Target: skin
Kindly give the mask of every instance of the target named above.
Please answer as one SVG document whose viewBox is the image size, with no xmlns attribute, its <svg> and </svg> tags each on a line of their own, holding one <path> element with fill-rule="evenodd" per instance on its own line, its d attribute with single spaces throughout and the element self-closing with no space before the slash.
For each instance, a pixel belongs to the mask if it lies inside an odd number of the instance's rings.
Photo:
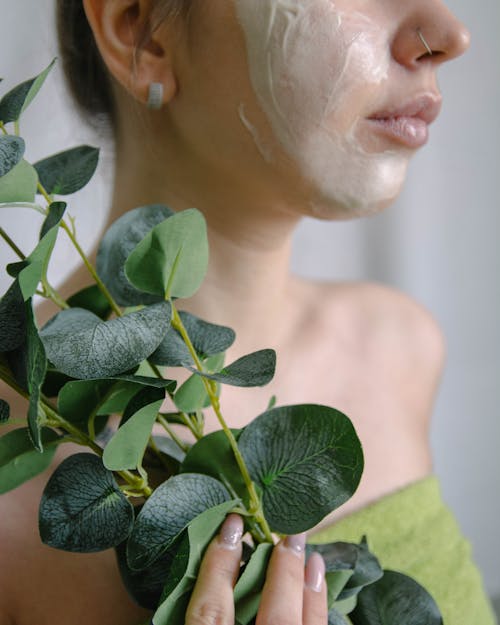
<svg viewBox="0 0 500 625">
<path fill-rule="evenodd" d="M 337 137 L 334 152 L 329 153 L 332 175 L 340 168 L 350 176 L 348 192 L 333 183 L 325 190 L 323 173 L 301 159 L 301 148 L 313 146 L 318 127 L 301 122 L 298 141 L 288 141 L 263 103 L 264 93 L 258 86 L 249 53 L 250 22 L 244 26 L 237 11 L 255 0 L 213 0 L 197 3 L 189 23 L 162 24 L 138 57 L 134 43 L 149 8 L 149 0 L 83 0 L 101 55 L 111 74 L 118 108 L 117 159 L 109 224 L 131 207 L 162 201 L 178 211 L 196 205 L 207 217 L 211 255 L 207 278 L 197 295 L 180 306 L 211 321 L 233 326 L 239 338 L 227 357 L 228 361 L 265 346 L 277 349 L 279 360 L 275 380 L 263 389 L 224 388 L 221 407 L 233 426 L 239 428 L 263 410 L 274 393 L 280 404 L 311 402 L 335 406 L 351 416 L 365 449 L 365 473 L 355 497 L 324 521 L 324 525 L 433 471 L 428 441 L 429 417 L 444 358 L 442 336 L 431 316 L 404 295 L 375 284 L 319 284 L 295 279 L 287 273 L 292 235 L 297 222 L 306 214 L 334 220 L 379 211 L 397 195 L 412 150 L 387 137 L 375 134 L 366 117 L 391 102 L 405 102 L 417 93 L 436 91 L 436 71 L 440 64 L 463 53 L 468 44 L 468 33 L 439 0 L 341 0 L 332 4 L 321 0 L 304 0 L 303 5 L 335 11 L 352 30 L 361 19 L 370 34 L 365 52 L 385 61 L 376 79 L 376 63 L 368 63 L 370 80 L 362 80 L 351 67 L 341 90 L 328 99 L 331 112 L 323 121 L 325 134 Z M 78 448 L 59 449 L 53 466 L 43 475 L 2 498 L 1 557 L 8 566 L 0 566 L 0 625 L 51 624 L 138 625 L 148 614 L 132 605 L 122 585 L 112 552 L 75 556 L 41 546 L 37 532 L 37 509 L 44 483 L 60 461 Z M 293 541 L 275 548 L 257 623 L 324 624 L 326 602 L 321 563 L 317 560 L 304 569 L 303 553 L 293 549 Z M 207 552 L 185 623 L 233 623 L 231 590 L 241 550 L 239 540 L 228 549 L 225 525 Z M 163 108 L 152 112 L 144 106 L 151 81 L 164 84 Z M 89 282 L 84 270 L 77 271 L 60 290 L 64 296 Z M 379 191 L 370 196 L 370 184 L 356 192 L 360 171 L 371 173 Z M 332 41 L 325 52 L 344 67 L 347 58 Z M 394 185 L 382 184 L 380 164 L 389 165 Z M 25 406 L 8 392 L 2 394 L 20 414 L 25 414 Z M 416 30 L 420 27 L 434 53 L 427 56 Z M 55 312 L 49 304 L 37 311 L 41 323 Z M 304 103 L 297 102 L 288 119 L 305 114 Z M 234 534 L 238 517 L 229 517 L 229 534 Z M 300 94 L 300 72 L 294 76 L 293 89 Z M 218 426 L 208 414 L 208 430 Z"/>
</svg>

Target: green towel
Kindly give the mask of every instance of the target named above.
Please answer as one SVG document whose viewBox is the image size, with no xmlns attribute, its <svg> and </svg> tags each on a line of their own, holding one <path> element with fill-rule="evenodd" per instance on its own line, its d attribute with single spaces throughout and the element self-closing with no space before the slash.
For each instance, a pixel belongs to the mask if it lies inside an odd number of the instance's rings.
<svg viewBox="0 0 500 625">
<path fill-rule="evenodd" d="M 366 534 L 370 549 L 378 558 L 383 568 L 399 571 L 411 576 L 430 592 L 440 608 L 445 625 L 497 625 L 496 620 L 482 584 L 480 573 L 472 561 L 470 545 L 463 536 L 452 513 L 442 501 L 437 477 L 431 476 L 408 486 L 340 520 L 335 524 L 314 534 L 309 539 L 309 543 L 325 543 L 337 541 L 358 542 Z"/>
</svg>

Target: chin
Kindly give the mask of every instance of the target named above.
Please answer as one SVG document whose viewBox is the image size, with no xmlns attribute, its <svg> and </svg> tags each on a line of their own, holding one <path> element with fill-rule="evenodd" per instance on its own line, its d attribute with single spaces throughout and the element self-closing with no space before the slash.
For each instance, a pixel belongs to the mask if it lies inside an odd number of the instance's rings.
<svg viewBox="0 0 500 625">
<path fill-rule="evenodd" d="M 333 176 L 328 184 L 314 185 L 308 201 L 308 215 L 323 220 L 347 220 L 364 217 L 372 216 L 381 212 L 393 203 L 399 195 L 406 178 L 407 162 L 400 160 L 397 167 L 393 164 L 383 171 L 371 176 L 361 177 L 347 185 L 346 184 L 336 185 Z"/>
</svg>

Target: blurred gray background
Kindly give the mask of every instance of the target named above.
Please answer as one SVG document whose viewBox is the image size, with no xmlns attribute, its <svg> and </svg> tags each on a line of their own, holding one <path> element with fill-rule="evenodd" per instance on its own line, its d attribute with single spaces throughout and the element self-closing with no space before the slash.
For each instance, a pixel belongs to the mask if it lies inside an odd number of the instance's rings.
<svg viewBox="0 0 500 625">
<path fill-rule="evenodd" d="M 370 279 L 390 284 L 410 294 L 434 314 L 444 331 L 448 346 L 448 361 L 435 412 L 433 430 L 435 470 L 441 481 L 445 499 L 454 511 L 464 532 L 470 539 L 490 595 L 500 601 L 500 534 L 497 529 L 500 516 L 500 317 L 500 217 L 498 196 L 500 129 L 500 37 L 500 3 L 496 0 L 449 0 L 448 5 L 468 26 L 472 35 L 472 47 L 466 56 L 440 69 L 440 83 L 444 97 L 443 113 L 431 130 L 431 141 L 414 159 L 405 189 L 397 203 L 380 216 L 357 222 L 333 224 L 306 220 L 297 231 L 292 269 L 301 275 L 322 279 Z M 0 74 L 5 80 L 0 86 L 0 93 L 42 70 L 57 53 L 53 28 L 53 0 L 0 0 L 3 15 L 0 24 Z M 25 116 L 21 132 L 30 139 L 26 157 L 32 161 L 81 143 L 99 144 L 101 140 L 84 127 L 70 107 L 58 68 L 51 76 L 38 99 Z M 102 154 L 98 177 L 84 190 L 71 199 L 70 212 L 76 219 L 78 237 L 89 250 L 104 222 L 108 200 L 112 154 Z M 40 223 L 38 216 L 28 209 L 1 208 L 0 223 L 25 251 L 34 245 Z M 79 264 L 64 236 L 60 237 L 56 251 L 58 270 L 50 274 L 55 285 Z M 4 292 L 10 280 L 2 268 L 15 257 L 0 240 L 0 292 Z"/>
</svg>

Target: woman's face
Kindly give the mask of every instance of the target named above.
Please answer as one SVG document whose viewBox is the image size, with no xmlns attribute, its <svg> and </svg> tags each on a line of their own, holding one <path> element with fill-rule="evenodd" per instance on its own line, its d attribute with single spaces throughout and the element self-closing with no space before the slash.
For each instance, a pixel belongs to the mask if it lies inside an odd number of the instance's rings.
<svg viewBox="0 0 500 625">
<path fill-rule="evenodd" d="M 223 113 L 215 122 L 232 127 L 236 123 L 252 144 L 260 164 L 282 177 L 306 190 L 307 212 L 322 218 L 342 218 L 373 212 L 388 204 L 398 193 L 404 180 L 409 159 L 415 151 L 427 141 L 429 124 L 439 113 L 440 97 L 436 83 L 436 69 L 440 63 L 463 52 L 468 44 L 468 33 L 438 0 L 270 0 L 212 0 L 203 18 L 207 45 L 212 45 L 209 63 L 215 64 L 211 89 L 219 87 L 217 110 Z M 230 85 L 219 82 L 215 75 L 223 77 L 226 70 Z M 249 164 L 248 175 L 255 169 Z"/>
</svg>

